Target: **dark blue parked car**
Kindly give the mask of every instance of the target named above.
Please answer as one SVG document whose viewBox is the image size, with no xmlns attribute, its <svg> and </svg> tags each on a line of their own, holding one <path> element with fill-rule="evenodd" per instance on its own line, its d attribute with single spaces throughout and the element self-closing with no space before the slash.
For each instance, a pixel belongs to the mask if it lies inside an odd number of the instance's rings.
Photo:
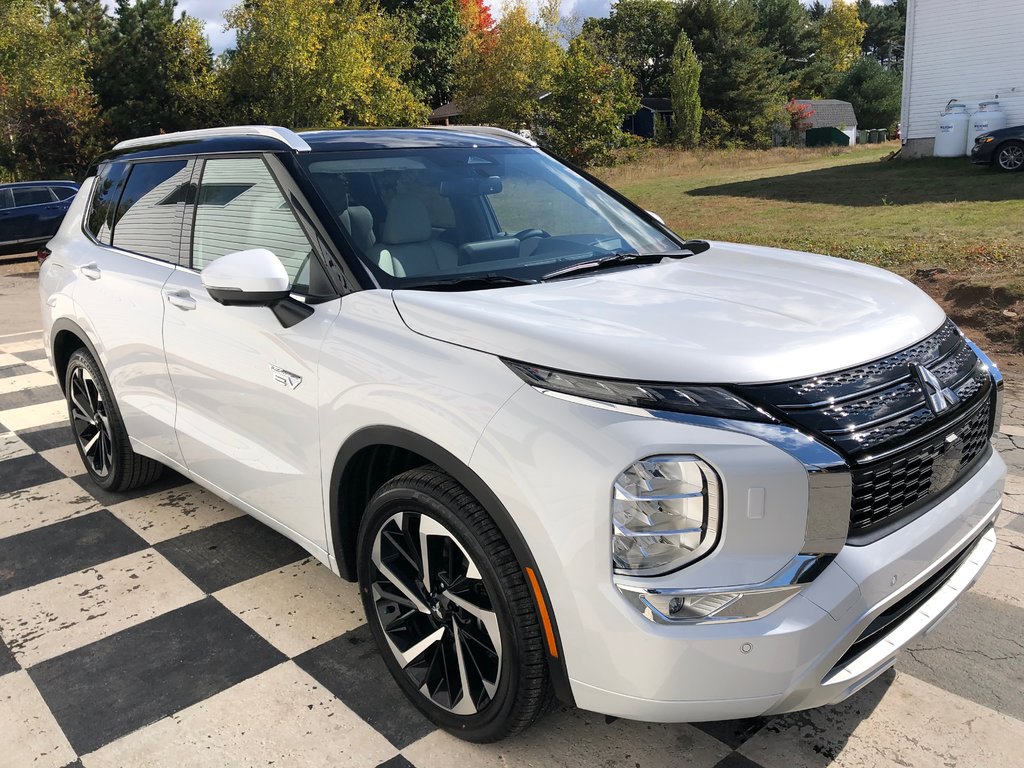
<svg viewBox="0 0 1024 768">
<path fill-rule="evenodd" d="M 43 245 L 55 234 L 79 187 L 74 181 L 33 181 L 0 184 L 0 253 L 13 253 L 33 250 Z"/>
</svg>

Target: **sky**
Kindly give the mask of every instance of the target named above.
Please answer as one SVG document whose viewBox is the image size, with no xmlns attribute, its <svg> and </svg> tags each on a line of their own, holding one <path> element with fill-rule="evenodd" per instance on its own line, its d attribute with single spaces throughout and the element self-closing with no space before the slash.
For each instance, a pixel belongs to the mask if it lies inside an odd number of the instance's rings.
<svg viewBox="0 0 1024 768">
<path fill-rule="evenodd" d="M 215 54 L 219 54 L 232 45 L 234 40 L 233 33 L 224 31 L 223 11 L 236 4 L 238 0 L 178 0 L 178 9 L 205 22 L 206 31 Z M 581 19 L 593 16 L 607 16 L 612 0 L 562 0 L 562 12 L 564 16 L 575 16 Z M 487 0 L 495 18 L 500 18 L 502 0 Z M 527 0 L 527 5 L 535 8 L 537 4 L 536 0 Z M 825 5 L 829 4 L 830 0 L 825 0 Z M 872 0 L 877 3 L 882 0 Z"/>
<path fill-rule="evenodd" d="M 215 54 L 219 54 L 232 45 L 234 40 L 233 33 L 224 31 L 223 12 L 235 4 L 239 0 L 178 0 L 178 9 L 193 17 L 202 20 L 205 24 L 206 31 Z M 612 0 L 563 0 L 562 11 L 565 16 L 575 15 L 583 18 L 590 16 L 607 16 Z M 490 0 L 489 4 L 495 17 L 500 18 L 501 0 Z M 536 0 L 527 0 L 528 5 L 536 7 Z"/>
</svg>

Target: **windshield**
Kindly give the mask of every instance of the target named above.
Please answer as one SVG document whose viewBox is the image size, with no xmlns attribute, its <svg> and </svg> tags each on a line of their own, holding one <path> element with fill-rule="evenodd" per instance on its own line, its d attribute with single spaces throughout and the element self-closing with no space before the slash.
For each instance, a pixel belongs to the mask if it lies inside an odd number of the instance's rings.
<svg viewBox="0 0 1024 768">
<path fill-rule="evenodd" d="M 562 267 L 618 253 L 655 254 L 678 252 L 679 244 L 586 179 L 537 149 L 523 147 L 467 148 L 320 152 L 301 158 L 307 172 L 342 227 L 355 251 L 368 264 L 382 286 L 395 288 L 461 284 L 471 287 L 486 280 L 533 281 Z"/>
</svg>

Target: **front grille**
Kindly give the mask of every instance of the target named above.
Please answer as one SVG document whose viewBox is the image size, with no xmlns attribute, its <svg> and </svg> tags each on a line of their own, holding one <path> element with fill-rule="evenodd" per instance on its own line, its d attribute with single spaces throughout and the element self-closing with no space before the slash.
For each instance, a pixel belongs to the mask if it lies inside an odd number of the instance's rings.
<svg viewBox="0 0 1024 768">
<path fill-rule="evenodd" d="M 991 436 L 991 376 L 954 324 L 948 319 L 937 331 L 924 340 L 890 356 L 846 370 L 797 381 L 740 387 L 741 394 L 787 421 L 831 443 L 853 466 L 853 500 L 850 525 L 851 536 L 893 521 L 920 508 L 923 502 L 952 486 L 982 452 Z M 932 373 L 943 387 L 955 393 L 957 402 L 937 415 L 929 406 L 913 365 L 920 365 Z"/>
<path fill-rule="evenodd" d="M 855 467 L 852 472 L 853 494 L 850 526 L 851 534 L 870 528 L 902 512 L 907 512 L 919 502 L 943 491 L 959 477 L 962 470 L 970 466 L 986 447 L 989 436 L 990 408 L 987 399 L 969 418 L 950 430 L 944 430 L 922 446 L 918 446 L 895 457 L 871 464 Z"/>
</svg>

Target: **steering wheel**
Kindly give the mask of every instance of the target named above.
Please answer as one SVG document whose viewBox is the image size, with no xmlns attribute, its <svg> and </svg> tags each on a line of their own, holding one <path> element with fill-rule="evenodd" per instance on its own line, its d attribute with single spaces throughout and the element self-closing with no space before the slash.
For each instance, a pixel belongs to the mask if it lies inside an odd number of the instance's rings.
<svg viewBox="0 0 1024 768">
<path fill-rule="evenodd" d="M 532 237 L 545 238 L 551 237 L 549 233 L 539 228 L 529 228 L 520 231 L 511 236 L 514 238 L 521 240 Z"/>
</svg>

